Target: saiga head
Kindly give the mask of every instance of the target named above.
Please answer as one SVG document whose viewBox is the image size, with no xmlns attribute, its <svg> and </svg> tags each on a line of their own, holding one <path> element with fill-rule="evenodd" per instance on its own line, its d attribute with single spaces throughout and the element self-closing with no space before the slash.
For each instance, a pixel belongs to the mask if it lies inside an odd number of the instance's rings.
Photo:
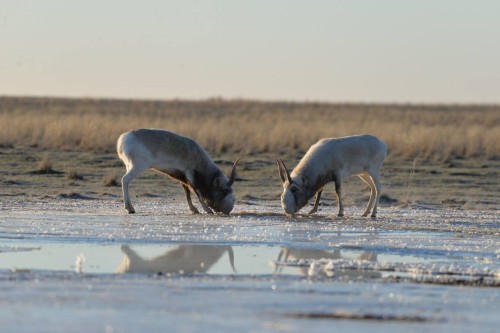
<svg viewBox="0 0 500 333">
<path fill-rule="evenodd" d="M 216 177 L 213 181 L 214 194 L 214 198 L 213 202 L 208 205 L 216 212 L 221 212 L 227 215 L 232 211 L 235 203 L 235 198 L 232 192 L 232 184 L 234 183 L 236 176 L 236 166 L 239 160 L 238 158 L 234 163 L 232 167 L 229 179 L 223 175 Z"/>
<path fill-rule="evenodd" d="M 304 177 L 300 176 L 295 177 L 292 179 L 283 161 L 279 159 L 277 159 L 280 177 L 283 183 L 283 192 L 281 196 L 281 204 L 286 214 L 292 216 L 307 204 L 308 199 L 305 192 L 306 180 Z"/>
</svg>

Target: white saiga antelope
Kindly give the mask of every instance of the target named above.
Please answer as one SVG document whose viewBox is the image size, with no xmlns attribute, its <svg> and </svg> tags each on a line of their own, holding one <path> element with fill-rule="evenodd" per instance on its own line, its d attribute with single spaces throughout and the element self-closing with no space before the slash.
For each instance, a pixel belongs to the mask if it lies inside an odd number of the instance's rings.
<svg viewBox="0 0 500 333">
<path fill-rule="evenodd" d="M 236 165 L 238 160 L 234 163 L 228 179 L 212 160 L 207 152 L 194 140 L 165 130 L 149 129 L 140 129 L 121 134 L 117 142 L 117 152 L 120 159 L 124 162 L 127 172 L 122 178 L 122 188 L 125 207 L 129 213 L 136 213 L 130 201 L 128 188 L 131 181 L 142 172 L 148 169 L 152 169 L 169 176 L 174 179 L 179 181 L 185 193 L 190 210 L 195 214 L 200 213 L 191 201 L 190 190 L 196 194 L 205 212 L 210 214 L 214 211 L 228 214 L 233 210 L 235 199 L 231 188 L 236 176 Z"/>
<path fill-rule="evenodd" d="M 371 191 L 369 202 L 363 216 L 367 216 L 371 213 L 371 217 L 376 217 L 381 188 L 380 179 L 380 169 L 387 154 L 387 146 L 382 140 L 370 135 L 361 135 L 336 138 L 322 139 L 312 146 L 290 174 L 282 160 L 278 160 L 279 175 L 283 182 L 283 192 L 281 198 L 282 207 L 288 215 L 293 215 L 307 204 L 308 200 L 316 194 L 316 200 L 313 208 L 308 214 L 316 213 L 324 186 L 330 182 L 335 182 L 335 188 L 338 199 L 338 216 L 344 215 L 341 193 L 341 183 L 343 178 L 352 175 L 357 175 L 370 187 Z"/>
</svg>

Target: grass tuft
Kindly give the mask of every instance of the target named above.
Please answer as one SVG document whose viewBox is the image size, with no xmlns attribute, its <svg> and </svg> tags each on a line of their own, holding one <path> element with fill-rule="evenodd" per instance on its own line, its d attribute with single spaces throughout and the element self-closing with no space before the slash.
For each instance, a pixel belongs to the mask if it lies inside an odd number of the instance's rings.
<svg viewBox="0 0 500 333">
<path fill-rule="evenodd" d="M 66 170 L 65 175 L 66 173 L 66 179 L 71 180 L 83 180 L 83 176 L 80 172 L 78 168 L 74 167 L 67 167 Z"/>
<path fill-rule="evenodd" d="M 118 178 L 115 174 L 109 173 L 105 175 L 103 179 L 103 185 L 107 187 L 116 187 L 121 186 L 120 182 L 119 182 Z"/>
<path fill-rule="evenodd" d="M 415 175 L 416 165 L 417 159 L 415 159 L 414 158 L 412 167 L 409 173 L 405 188 L 405 192 L 404 199 L 402 202 L 402 207 L 408 207 L 412 202 L 412 196 L 413 190 L 415 186 Z"/>
<path fill-rule="evenodd" d="M 49 156 L 45 156 L 43 157 L 37 161 L 36 172 L 42 174 L 50 174 L 55 173 L 55 170 L 53 168 L 53 163 L 50 157 Z"/>
</svg>

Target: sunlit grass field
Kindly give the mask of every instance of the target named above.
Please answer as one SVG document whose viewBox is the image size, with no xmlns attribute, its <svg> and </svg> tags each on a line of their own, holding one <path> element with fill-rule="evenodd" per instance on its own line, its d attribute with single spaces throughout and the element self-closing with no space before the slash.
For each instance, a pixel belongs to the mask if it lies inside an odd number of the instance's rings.
<svg viewBox="0 0 500 333">
<path fill-rule="evenodd" d="M 311 144 L 324 137 L 337 137 L 365 133 L 376 135 L 388 144 L 391 158 L 445 160 L 452 158 L 476 158 L 495 159 L 500 158 L 500 106 L 458 105 L 398 105 L 265 102 L 243 100 L 157 101 L 82 99 L 31 98 L 0 97 L 0 147 L 36 147 L 42 149 L 113 151 L 120 133 L 137 128 L 158 128 L 167 129 L 195 139 L 212 154 L 234 153 L 247 154 L 272 153 L 293 155 L 305 152 Z"/>
</svg>

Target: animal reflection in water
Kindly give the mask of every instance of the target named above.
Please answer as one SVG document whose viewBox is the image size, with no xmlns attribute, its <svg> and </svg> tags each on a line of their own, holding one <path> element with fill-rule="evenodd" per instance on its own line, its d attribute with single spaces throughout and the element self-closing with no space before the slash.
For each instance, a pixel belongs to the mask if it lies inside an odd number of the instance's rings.
<svg viewBox="0 0 500 333">
<path fill-rule="evenodd" d="M 295 248 L 282 248 L 275 263 L 276 264 L 275 273 L 281 273 L 285 267 L 296 267 L 301 275 L 314 275 L 319 273 L 313 269 L 313 265 L 307 265 L 305 266 L 297 265 L 301 260 L 310 261 L 312 262 L 321 260 L 354 259 L 343 256 L 339 249 L 336 249 L 332 252 L 324 250 Z M 380 277 L 380 272 L 356 270 L 349 270 L 345 269 L 340 272 L 336 272 L 335 277 L 351 278 L 375 278 Z M 377 254 L 372 252 L 363 252 L 353 260 L 377 262 Z"/>
<path fill-rule="evenodd" d="M 144 259 L 127 245 L 122 245 L 121 250 L 125 255 L 121 264 L 117 269 L 117 273 L 177 273 L 182 274 L 205 273 L 221 258 L 227 250 L 232 270 L 236 271 L 234 267 L 234 253 L 230 246 L 187 245 L 181 245 L 174 249 L 168 251 L 162 255 L 151 259 Z"/>
</svg>

